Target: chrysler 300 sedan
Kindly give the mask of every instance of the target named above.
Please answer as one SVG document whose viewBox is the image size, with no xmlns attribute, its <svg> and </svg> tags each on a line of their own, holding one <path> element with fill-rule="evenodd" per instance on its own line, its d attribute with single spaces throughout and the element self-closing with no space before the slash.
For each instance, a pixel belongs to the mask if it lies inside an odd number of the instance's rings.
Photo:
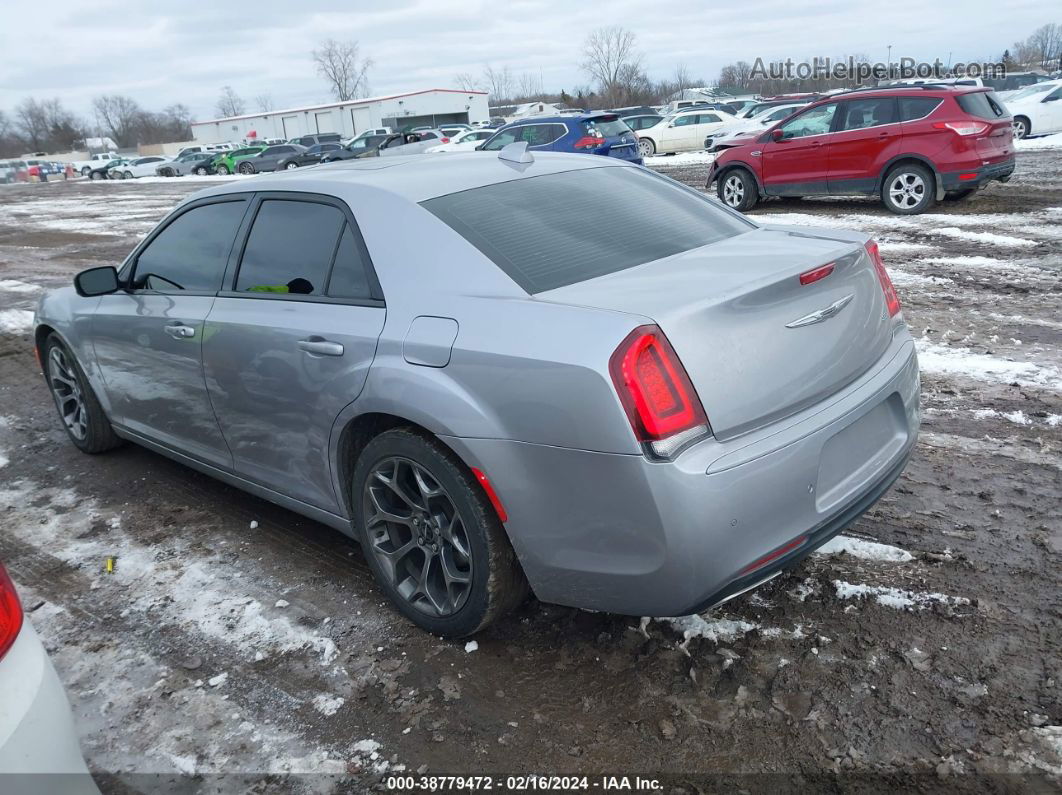
<svg viewBox="0 0 1062 795">
<path fill-rule="evenodd" d="M 760 584 L 811 552 L 866 511 L 898 477 L 917 439 L 919 380 L 915 349 L 876 244 L 859 233 L 758 225 L 697 192 L 622 159 L 526 152 L 519 142 L 497 153 L 474 152 L 442 158 L 377 158 L 302 169 L 209 188 L 182 202 L 116 267 L 93 268 L 42 300 L 36 319 L 36 348 L 62 422 L 76 447 L 97 454 L 130 440 L 356 537 L 380 585 L 406 617 L 433 633 L 455 637 L 476 632 L 533 593 L 542 601 L 622 614 L 668 616 L 701 610 Z"/>
</svg>

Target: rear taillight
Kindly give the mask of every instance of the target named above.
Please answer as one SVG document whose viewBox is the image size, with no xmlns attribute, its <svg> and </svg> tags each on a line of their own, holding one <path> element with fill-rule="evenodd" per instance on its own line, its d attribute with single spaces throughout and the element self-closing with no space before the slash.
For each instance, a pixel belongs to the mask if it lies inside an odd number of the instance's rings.
<svg viewBox="0 0 1062 795">
<path fill-rule="evenodd" d="M 7 573 L 2 564 L 0 564 L 0 660 L 4 657 L 13 644 L 22 627 L 23 621 L 23 611 L 13 583 Z"/>
<path fill-rule="evenodd" d="M 574 143 L 574 148 L 579 149 L 592 148 L 596 148 L 604 143 L 604 138 L 593 136 L 584 136 Z"/>
<path fill-rule="evenodd" d="M 865 247 L 873 263 L 882 289 L 884 294 L 889 315 L 893 317 L 899 313 L 901 308 L 900 301 L 881 257 L 878 244 L 872 240 L 866 243 Z"/>
<path fill-rule="evenodd" d="M 611 377 L 636 437 L 654 457 L 668 459 L 695 440 L 710 433 L 707 417 L 691 382 L 676 353 L 660 329 L 653 325 L 645 325 L 632 331 L 611 356 L 609 366 Z"/>
<path fill-rule="evenodd" d="M 442 144 L 447 144 L 450 142 L 450 138 L 446 137 L 444 137 L 440 139 Z"/>
<path fill-rule="evenodd" d="M 949 129 L 961 136 L 979 135 L 990 129 L 990 125 L 986 123 L 974 121 L 959 121 L 957 122 L 935 122 L 932 126 L 936 129 Z"/>
</svg>

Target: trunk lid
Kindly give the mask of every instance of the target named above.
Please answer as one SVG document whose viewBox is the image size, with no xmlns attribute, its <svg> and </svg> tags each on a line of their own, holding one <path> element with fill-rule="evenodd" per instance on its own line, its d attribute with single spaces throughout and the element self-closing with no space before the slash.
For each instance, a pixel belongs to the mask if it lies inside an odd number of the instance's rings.
<svg viewBox="0 0 1062 795">
<path fill-rule="evenodd" d="M 990 123 L 990 129 L 976 139 L 976 146 L 978 154 L 984 161 L 997 161 L 1014 156 L 1013 139 L 1013 129 L 1011 117 Z"/>
<path fill-rule="evenodd" d="M 700 397 L 716 437 L 724 440 L 780 419 L 825 398 L 855 380 L 881 357 L 888 345 L 892 326 L 881 286 L 861 235 L 837 230 L 805 230 L 765 227 L 716 243 L 630 269 L 538 294 L 537 299 L 625 312 L 651 319 L 662 329 L 676 351 Z M 810 284 L 801 284 L 799 275 L 831 263 L 835 266 L 830 274 Z M 824 309 L 828 316 L 816 322 L 808 317 Z"/>
</svg>

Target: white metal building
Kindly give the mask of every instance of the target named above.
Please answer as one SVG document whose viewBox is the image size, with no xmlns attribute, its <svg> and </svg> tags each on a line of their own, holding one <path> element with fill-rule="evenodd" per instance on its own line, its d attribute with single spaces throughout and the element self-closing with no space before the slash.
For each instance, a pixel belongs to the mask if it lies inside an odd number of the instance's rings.
<svg viewBox="0 0 1062 795">
<path fill-rule="evenodd" d="M 349 138 L 369 128 L 390 127 L 396 131 L 410 127 L 448 123 L 468 123 L 489 119 L 487 92 L 450 89 L 428 89 L 420 91 L 284 110 L 254 113 L 193 123 L 191 127 L 195 142 L 204 144 L 243 140 L 248 137 L 260 139 L 279 138 L 286 140 L 302 135 L 320 133 L 337 133 Z"/>
</svg>

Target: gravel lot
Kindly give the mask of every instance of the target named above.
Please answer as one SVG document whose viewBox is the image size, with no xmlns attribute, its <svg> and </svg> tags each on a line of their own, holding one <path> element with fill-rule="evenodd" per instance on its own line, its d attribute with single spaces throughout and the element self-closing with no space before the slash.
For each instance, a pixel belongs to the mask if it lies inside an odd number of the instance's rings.
<svg viewBox="0 0 1062 795">
<path fill-rule="evenodd" d="M 115 262 L 181 197 L 205 184 L 202 179 L 0 186 L 0 550 L 68 688 L 89 764 L 105 792 L 241 784 L 311 791 L 363 791 L 394 773 L 508 774 L 512 773 L 661 774 L 672 791 L 798 789 L 840 772 L 853 789 L 1056 790 L 1062 770 L 1062 150 L 1023 150 L 1013 181 L 917 218 L 896 218 L 871 200 L 824 199 L 765 203 L 750 214 L 760 222 L 854 227 L 877 236 L 920 347 L 925 425 L 915 457 L 893 490 L 824 554 L 715 612 L 681 619 L 641 621 L 530 602 L 472 645 L 442 641 L 413 629 L 384 604 L 356 545 L 343 536 L 132 445 L 101 457 L 85 457 L 66 441 L 30 350 L 27 328 L 40 290 L 65 284 L 82 267 Z M 653 167 L 699 188 L 707 165 L 654 157 Z M 102 573 L 107 556 L 118 556 L 115 574 Z"/>
</svg>

